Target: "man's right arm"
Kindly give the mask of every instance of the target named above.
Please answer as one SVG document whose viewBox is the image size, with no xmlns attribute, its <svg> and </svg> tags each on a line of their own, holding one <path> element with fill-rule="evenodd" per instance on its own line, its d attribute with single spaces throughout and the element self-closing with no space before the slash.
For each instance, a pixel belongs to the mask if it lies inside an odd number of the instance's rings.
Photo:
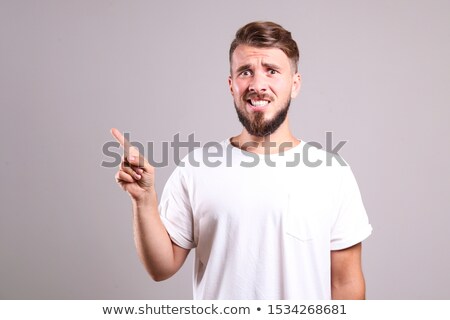
<svg viewBox="0 0 450 320">
<path fill-rule="evenodd" d="M 132 200 L 133 206 L 133 217 L 135 242 L 138 253 L 143 264 L 148 272 L 155 281 L 160 281 L 168 279 L 180 269 L 184 262 L 190 250 L 182 248 L 172 242 L 160 218 L 157 202 L 158 203 L 156 194 L 153 192 L 147 200 L 141 201 Z"/>
<path fill-rule="evenodd" d="M 112 129 L 111 133 L 121 145 L 124 149 L 124 156 L 119 170 L 116 175 L 116 181 L 131 197 L 133 209 L 133 224 L 136 247 L 140 258 L 146 269 L 151 276 L 155 281 L 161 281 L 167 279 L 177 272 L 185 261 L 190 250 L 182 248 L 172 242 L 160 218 L 158 207 L 158 201 L 154 185 L 154 169 L 142 155 L 140 155 L 138 150 L 130 145 L 130 144 L 117 129 Z"/>
</svg>

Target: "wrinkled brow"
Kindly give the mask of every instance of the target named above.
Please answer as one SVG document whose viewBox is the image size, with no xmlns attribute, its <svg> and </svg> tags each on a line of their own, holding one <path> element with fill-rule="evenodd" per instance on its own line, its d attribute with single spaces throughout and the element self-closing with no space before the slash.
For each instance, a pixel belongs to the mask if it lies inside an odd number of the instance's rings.
<svg viewBox="0 0 450 320">
<path fill-rule="evenodd" d="M 263 67 L 264 67 L 268 69 L 280 70 L 280 66 L 276 65 L 277 64 L 267 63 L 264 62 L 262 63 Z M 251 69 L 252 65 L 250 64 L 246 64 L 237 68 L 236 73 L 238 74 L 244 71 L 245 70 Z"/>
<path fill-rule="evenodd" d="M 237 68 L 236 73 L 238 74 L 244 71 L 245 70 L 250 69 L 251 67 L 251 65 L 250 64 L 246 64 L 244 65 L 243 65 Z"/>
<path fill-rule="evenodd" d="M 266 68 L 269 69 L 280 70 L 281 67 L 275 64 L 269 63 L 264 63 L 263 61 L 262 65 Z"/>
</svg>

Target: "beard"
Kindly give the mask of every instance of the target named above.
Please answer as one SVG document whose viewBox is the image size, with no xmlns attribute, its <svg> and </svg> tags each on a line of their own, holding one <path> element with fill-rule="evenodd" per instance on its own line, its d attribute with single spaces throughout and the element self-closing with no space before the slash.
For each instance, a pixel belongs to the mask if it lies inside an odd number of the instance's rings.
<svg viewBox="0 0 450 320">
<path fill-rule="evenodd" d="M 234 103 L 238 118 L 241 123 L 248 132 L 250 134 L 254 136 L 260 137 L 264 137 L 269 135 L 276 131 L 285 120 L 287 116 L 290 105 L 291 100 L 289 99 L 286 103 L 284 107 L 275 114 L 272 119 L 266 120 L 263 112 L 255 112 L 252 120 L 248 114 L 238 108 L 235 101 Z"/>
</svg>

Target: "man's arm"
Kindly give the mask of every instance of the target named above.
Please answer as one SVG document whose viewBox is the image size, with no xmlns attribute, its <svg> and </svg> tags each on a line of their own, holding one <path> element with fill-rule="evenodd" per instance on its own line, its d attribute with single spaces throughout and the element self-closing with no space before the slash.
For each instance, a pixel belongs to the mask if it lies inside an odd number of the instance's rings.
<svg viewBox="0 0 450 320">
<path fill-rule="evenodd" d="M 361 253 L 362 247 L 361 242 L 351 247 L 341 250 L 331 251 L 331 291 L 333 300 L 361 300 L 365 299 L 365 282 L 361 265 Z"/>
<path fill-rule="evenodd" d="M 117 129 L 112 129 L 111 133 L 120 144 L 124 150 L 124 154 L 119 171 L 116 174 L 116 180 L 123 190 L 128 192 L 132 201 L 135 242 L 139 256 L 149 274 L 156 281 L 164 280 L 170 277 L 180 269 L 190 251 L 174 244 L 171 240 L 160 218 L 157 197 L 154 187 L 154 168 L 148 162 L 123 136 Z"/>
<path fill-rule="evenodd" d="M 158 209 L 158 203 L 156 193 L 149 197 L 150 199 L 140 201 L 132 200 L 133 207 L 135 244 L 140 258 L 150 276 L 156 281 L 166 280 L 176 273 L 182 266 L 190 250 L 182 248 L 172 242 L 161 220 Z"/>
</svg>

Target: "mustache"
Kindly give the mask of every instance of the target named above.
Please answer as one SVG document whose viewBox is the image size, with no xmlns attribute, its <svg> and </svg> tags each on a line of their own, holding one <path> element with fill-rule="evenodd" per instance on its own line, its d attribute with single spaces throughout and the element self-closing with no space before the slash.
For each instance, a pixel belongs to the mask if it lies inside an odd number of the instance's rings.
<svg viewBox="0 0 450 320">
<path fill-rule="evenodd" d="M 270 95 L 266 93 L 262 93 L 250 92 L 246 94 L 244 98 L 246 100 L 253 99 L 260 100 L 264 100 L 273 101 L 273 97 Z"/>
</svg>

